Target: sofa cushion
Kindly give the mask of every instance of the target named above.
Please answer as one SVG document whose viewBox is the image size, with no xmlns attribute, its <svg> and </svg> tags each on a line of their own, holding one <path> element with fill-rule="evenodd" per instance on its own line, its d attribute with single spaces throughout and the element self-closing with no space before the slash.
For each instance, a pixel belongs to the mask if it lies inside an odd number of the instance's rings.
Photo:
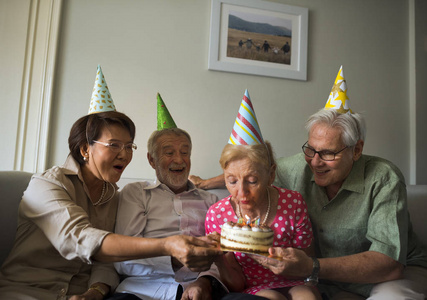
<svg viewBox="0 0 427 300">
<path fill-rule="evenodd" d="M 0 247 L 0 265 L 4 261 L 13 245 L 16 233 L 18 213 L 18 207 L 23 195 L 23 193 L 27 187 L 32 175 L 32 173 L 17 171 L 0 171 L 0 227 L 2 231 Z"/>
</svg>

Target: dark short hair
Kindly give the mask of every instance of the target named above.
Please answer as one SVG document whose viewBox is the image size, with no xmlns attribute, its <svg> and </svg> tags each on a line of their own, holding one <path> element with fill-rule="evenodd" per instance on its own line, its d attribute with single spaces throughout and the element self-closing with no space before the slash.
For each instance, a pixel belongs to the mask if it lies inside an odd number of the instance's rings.
<svg viewBox="0 0 427 300">
<path fill-rule="evenodd" d="M 102 130 L 107 127 L 113 125 L 118 125 L 128 130 L 133 142 L 135 136 L 136 130 L 134 122 L 129 117 L 122 113 L 114 111 L 107 112 L 97 113 L 84 116 L 78 119 L 72 126 L 68 140 L 70 155 L 81 165 L 85 164 L 83 158 L 80 152 L 80 148 L 86 144 L 90 145 L 94 144 L 93 140 L 97 140 L 101 135 Z"/>
</svg>

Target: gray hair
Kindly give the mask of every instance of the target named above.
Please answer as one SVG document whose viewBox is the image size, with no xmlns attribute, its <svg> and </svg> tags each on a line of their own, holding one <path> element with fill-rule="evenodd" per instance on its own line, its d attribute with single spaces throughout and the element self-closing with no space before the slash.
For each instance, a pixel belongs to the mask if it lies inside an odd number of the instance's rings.
<svg viewBox="0 0 427 300">
<path fill-rule="evenodd" d="M 147 144 L 147 148 L 148 152 L 152 157 L 156 159 L 157 158 L 158 146 L 156 142 L 161 136 L 169 134 L 174 134 L 177 136 L 185 136 L 188 140 L 190 144 L 190 151 L 191 149 L 192 143 L 190 135 L 184 130 L 179 128 L 166 128 L 168 129 L 163 129 L 159 131 L 154 131 L 149 138 Z"/>
<path fill-rule="evenodd" d="M 339 113 L 335 110 L 331 110 L 321 109 L 316 113 L 310 116 L 307 121 L 305 127 L 309 133 L 314 125 L 322 123 L 327 125 L 332 128 L 336 127 L 340 129 L 342 134 L 341 138 L 345 145 L 351 147 L 355 145 L 360 140 L 364 141 L 366 136 L 366 128 L 365 121 L 362 115 L 356 113 L 350 114 L 343 114 Z"/>
</svg>

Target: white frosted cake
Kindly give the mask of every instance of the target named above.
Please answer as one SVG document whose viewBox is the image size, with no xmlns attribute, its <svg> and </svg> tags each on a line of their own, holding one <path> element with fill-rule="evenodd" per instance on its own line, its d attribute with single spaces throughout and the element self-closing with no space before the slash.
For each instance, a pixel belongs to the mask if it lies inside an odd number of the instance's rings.
<svg viewBox="0 0 427 300">
<path fill-rule="evenodd" d="M 262 226 L 254 225 L 249 226 L 243 223 L 235 223 L 230 221 L 222 225 L 221 232 L 221 240 L 220 238 L 221 247 L 236 251 L 244 251 L 258 253 L 263 253 L 268 252 L 269 247 L 272 247 L 274 235 L 272 230 L 268 226 L 260 225 Z"/>
</svg>

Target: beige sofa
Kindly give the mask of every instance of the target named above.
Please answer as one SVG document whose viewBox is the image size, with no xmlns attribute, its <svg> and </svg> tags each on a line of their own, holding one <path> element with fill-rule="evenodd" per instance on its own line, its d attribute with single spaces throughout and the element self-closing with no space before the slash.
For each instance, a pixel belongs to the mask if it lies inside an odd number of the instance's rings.
<svg viewBox="0 0 427 300">
<path fill-rule="evenodd" d="M 17 212 L 19 203 L 23 193 L 27 186 L 32 174 L 30 173 L 15 171 L 0 171 L 0 226 L 1 230 L 0 251 L 0 266 L 8 254 L 13 244 L 17 223 Z M 408 199 L 408 206 L 410 213 L 412 223 L 416 233 L 422 242 L 427 245 L 427 223 L 426 219 L 427 211 L 427 185 L 407 185 Z M 221 199 L 230 194 L 225 189 L 208 190 L 215 194 Z M 122 179 L 118 185 L 122 187 L 129 182 L 135 181 L 137 179 Z"/>
</svg>

